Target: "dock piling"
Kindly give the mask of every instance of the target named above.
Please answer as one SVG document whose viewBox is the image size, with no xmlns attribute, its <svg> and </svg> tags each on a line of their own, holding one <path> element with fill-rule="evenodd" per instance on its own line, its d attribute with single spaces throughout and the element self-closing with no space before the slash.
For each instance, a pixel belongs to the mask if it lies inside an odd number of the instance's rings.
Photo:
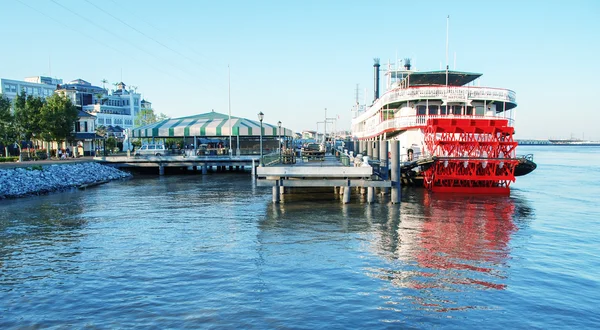
<svg viewBox="0 0 600 330">
<path fill-rule="evenodd" d="M 279 203 L 280 201 L 280 195 L 279 191 L 280 189 L 279 180 L 277 180 L 275 186 L 272 187 L 272 199 L 273 203 Z"/>
<path fill-rule="evenodd" d="M 351 190 L 349 186 L 345 186 L 343 189 L 343 202 L 344 204 L 348 204 L 350 201 Z"/>
<path fill-rule="evenodd" d="M 400 203 L 401 196 L 400 183 L 401 176 L 400 169 L 400 142 L 396 140 L 390 141 L 391 149 L 390 151 L 391 155 L 391 179 L 392 183 L 391 196 L 391 200 L 392 204 Z"/>
</svg>

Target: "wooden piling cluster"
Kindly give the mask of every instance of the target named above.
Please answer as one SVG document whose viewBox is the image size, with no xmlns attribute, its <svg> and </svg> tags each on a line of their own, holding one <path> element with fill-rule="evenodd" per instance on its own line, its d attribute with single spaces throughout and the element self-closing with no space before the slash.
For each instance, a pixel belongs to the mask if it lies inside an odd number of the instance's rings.
<svg viewBox="0 0 600 330">
<path fill-rule="evenodd" d="M 355 141 L 354 149 L 366 151 L 373 164 L 377 164 L 379 171 L 379 176 L 375 175 L 372 166 L 349 167 L 341 165 L 341 162 L 337 161 L 333 155 L 327 155 L 325 162 L 299 162 L 295 164 L 280 164 L 272 166 L 260 166 L 256 168 L 257 186 L 272 186 L 272 203 L 280 203 L 280 195 L 286 193 L 286 188 L 303 187 L 312 187 L 316 188 L 333 187 L 334 193 L 343 195 L 342 199 L 343 203 L 349 203 L 353 186 L 360 190 L 361 195 L 366 195 L 366 203 L 374 203 L 376 188 L 379 188 L 382 195 L 387 195 L 390 188 L 392 192 L 391 197 L 391 203 L 400 203 L 400 150 L 399 141 L 391 141 L 391 163 L 388 159 L 388 141 Z M 391 177 L 387 176 L 391 166 Z"/>
</svg>

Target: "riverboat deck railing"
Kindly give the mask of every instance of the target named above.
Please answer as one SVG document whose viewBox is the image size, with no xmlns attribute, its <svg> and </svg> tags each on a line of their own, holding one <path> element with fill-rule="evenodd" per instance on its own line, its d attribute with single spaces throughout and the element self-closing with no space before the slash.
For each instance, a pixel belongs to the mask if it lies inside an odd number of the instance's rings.
<svg viewBox="0 0 600 330">
<path fill-rule="evenodd" d="M 451 114 L 447 115 L 418 115 L 397 117 L 383 121 L 375 125 L 366 126 L 361 132 L 354 128 L 354 136 L 358 138 L 368 137 L 380 134 L 381 132 L 393 130 L 403 130 L 411 128 L 425 127 L 428 119 L 466 119 L 479 120 L 502 119 L 508 120 L 508 126 L 513 126 L 513 119 L 498 116 L 488 115 L 458 115 Z"/>
<path fill-rule="evenodd" d="M 516 93 L 511 90 L 499 88 L 468 86 L 453 86 L 449 87 L 443 86 L 423 86 L 421 87 L 399 88 L 388 91 L 379 99 L 375 103 L 371 108 L 379 109 L 387 104 L 409 100 L 417 98 L 422 99 L 441 99 L 456 102 L 467 102 L 470 100 L 486 100 L 498 102 L 505 102 L 516 103 Z"/>
</svg>

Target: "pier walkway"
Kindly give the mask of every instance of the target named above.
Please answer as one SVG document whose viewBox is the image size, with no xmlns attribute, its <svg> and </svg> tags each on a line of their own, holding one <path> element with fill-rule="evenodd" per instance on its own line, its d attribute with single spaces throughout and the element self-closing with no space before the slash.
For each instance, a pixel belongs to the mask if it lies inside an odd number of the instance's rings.
<svg viewBox="0 0 600 330">
<path fill-rule="evenodd" d="M 240 168 L 254 166 L 258 163 L 260 157 L 251 155 L 233 156 L 191 156 L 175 155 L 153 156 L 129 156 L 117 156 L 95 157 L 94 160 L 105 165 L 109 165 L 118 168 L 158 168 L 160 175 L 163 175 L 166 167 L 187 168 L 200 171 L 204 174 L 213 166 L 218 168 L 233 167 Z"/>
<path fill-rule="evenodd" d="M 382 180 L 375 174 L 372 166 L 367 165 L 356 167 L 349 163 L 346 155 L 338 153 L 338 157 L 328 154 L 321 158 L 315 159 L 297 158 L 295 163 L 285 164 L 276 161 L 269 165 L 265 166 L 260 166 L 256 169 L 257 181 L 257 186 L 273 187 L 273 202 L 279 202 L 279 195 L 285 193 L 287 187 L 332 187 L 340 190 L 344 197 L 344 204 L 350 201 L 351 187 L 358 187 L 362 189 L 367 189 L 367 202 L 372 203 L 374 199 L 374 188 L 388 188 L 392 187 L 392 181 L 388 180 Z"/>
</svg>

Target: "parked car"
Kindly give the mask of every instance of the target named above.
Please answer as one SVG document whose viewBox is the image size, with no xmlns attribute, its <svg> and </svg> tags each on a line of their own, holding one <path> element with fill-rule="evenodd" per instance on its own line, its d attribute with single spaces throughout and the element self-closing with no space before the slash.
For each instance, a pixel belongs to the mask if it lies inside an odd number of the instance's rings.
<svg viewBox="0 0 600 330">
<path fill-rule="evenodd" d="M 164 144 L 150 144 L 146 145 L 142 145 L 139 149 L 135 150 L 134 155 L 135 156 L 146 155 L 144 156 L 152 155 L 157 156 L 161 156 L 167 154 L 167 150 Z"/>
</svg>

